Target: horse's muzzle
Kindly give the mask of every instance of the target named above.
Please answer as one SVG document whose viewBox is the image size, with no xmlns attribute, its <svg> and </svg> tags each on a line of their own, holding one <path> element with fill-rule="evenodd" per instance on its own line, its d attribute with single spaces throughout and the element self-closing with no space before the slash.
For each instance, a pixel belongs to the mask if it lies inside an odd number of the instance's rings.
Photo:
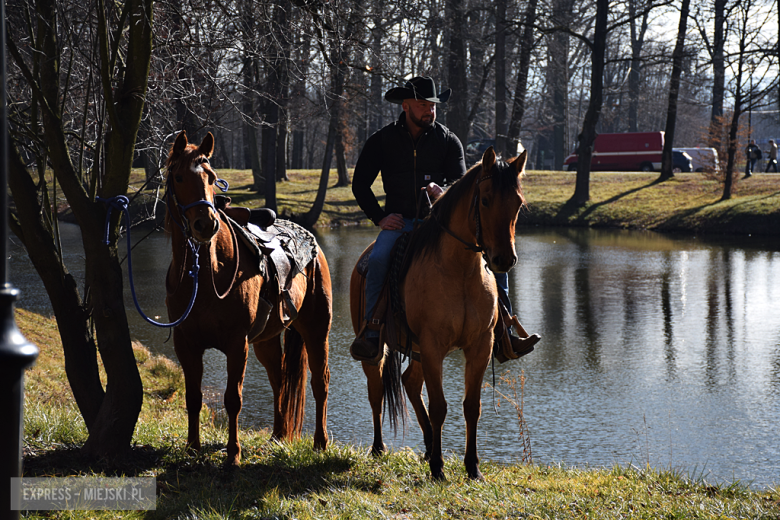
<svg viewBox="0 0 780 520">
<path fill-rule="evenodd" d="M 510 254 L 503 255 L 499 254 L 486 259 L 488 263 L 488 266 L 494 273 L 501 274 L 508 272 L 515 264 L 517 260 L 517 256 L 514 254 L 508 255 Z"/>
<path fill-rule="evenodd" d="M 199 216 L 190 222 L 192 238 L 197 242 L 201 244 L 207 244 L 216 235 L 220 228 L 220 219 L 214 217 L 210 210 L 206 215 Z"/>
</svg>

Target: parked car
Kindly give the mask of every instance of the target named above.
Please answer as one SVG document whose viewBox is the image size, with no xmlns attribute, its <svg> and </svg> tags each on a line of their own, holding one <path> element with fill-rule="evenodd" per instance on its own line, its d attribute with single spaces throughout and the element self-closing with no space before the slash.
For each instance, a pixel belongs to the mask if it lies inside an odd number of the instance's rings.
<svg viewBox="0 0 780 520">
<path fill-rule="evenodd" d="M 491 138 L 483 138 L 469 141 L 464 149 L 466 166 L 470 167 L 482 159 L 485 150 L 493 145 L 494 149 L 496 145 L 496 140 Z M 515 155 L 519 155 L 524 149 L 521 143 L 518 141 L 516 146 Z M 503 157 L 506 161 L 512 157 Z"/>
<path fill-rule="evenodd" d="M 673 173 L 690 172 L 694 171 L 692 165 L 692 160 L 690 155 L 685 152 L 673 148 L 672 155 Z"/>
<path fill-rule="evenodd" d="M 485 138 L 484 139 L 470 140 L 465 147 L 465 158 L 466 166 L 470 167 L 482 159 L 484 151 L 491 146 L 495 147 L 496 141 L 495 139 Z"/>
<path fill-rule="evenodd" d="M 709 172 L 711 173 L 719 170 L 718 154 L 714 148 L 700 148 L 676 148 L 673 150 L 678 150 L 687 153 L 691 158 L 693 171 L 698 172 Z"/>
<path fill-rule="evenodd" d="M 659 170 L 661 165 L 661 156 L 664 144 L 664 131 L 647 132 L 600 134 L 595 138 L 591 163 L 591 171 L 650 171 Z M 578 156 L 572 153 L 564 160 L 564 166 L 570 171 L 575 171 L 577 167 Z"/>
</svg>

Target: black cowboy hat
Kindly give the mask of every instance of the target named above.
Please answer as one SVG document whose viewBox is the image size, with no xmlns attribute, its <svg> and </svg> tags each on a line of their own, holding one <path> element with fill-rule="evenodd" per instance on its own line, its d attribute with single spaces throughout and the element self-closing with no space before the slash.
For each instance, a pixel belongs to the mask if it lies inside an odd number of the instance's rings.
<svg viewBox="0 0 780 520">
<path fill-rule="evenodd" d="M 441 92 L 437 97 L 435 84 L 433 79 L 429 77 L 415 77 L 405 83 L 404 87 L 391 88 L 385 95 L 385 99 L 391 103 L 402 104 L 405 99 L 421 99 L 436 103 L 443 103 L 447 101 L 451 94 L 451 88 Z"/>
</svg>

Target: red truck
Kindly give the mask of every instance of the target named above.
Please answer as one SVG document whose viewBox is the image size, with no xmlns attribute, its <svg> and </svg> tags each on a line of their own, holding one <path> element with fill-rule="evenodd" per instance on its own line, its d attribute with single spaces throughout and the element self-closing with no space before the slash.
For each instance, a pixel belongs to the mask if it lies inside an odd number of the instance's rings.
<svg viewBox="0 0 780 520">
<path fill-rule="evenodd" d="M 664 143 L 664 131 L 651 132 L 599 134 L 595 139 L 590 171 L 649 171 L 660 170 Z M 564 167 L 571 171 L 576 171 L 578 158 L 577 154 L 572 154 L 565 158 Z"/>
</svg>

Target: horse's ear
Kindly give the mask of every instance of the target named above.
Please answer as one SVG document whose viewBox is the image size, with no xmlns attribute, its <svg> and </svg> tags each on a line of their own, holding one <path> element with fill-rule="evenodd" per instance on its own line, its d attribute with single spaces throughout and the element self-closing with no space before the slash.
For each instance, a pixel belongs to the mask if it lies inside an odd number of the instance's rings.
<svg viewBox="0 0 780 520">
<path fill-rule="evenodd" d="M 490 175 L 494 166 L 496 162 L 496 155 L 492 145 L 484 151 L 482 159 L 482 176 Z"/>
<path fill-rule="evenodd" d="M 527 158 L 528 154 L 527 150 L 523 150 L 523 151 L 520 155 L 509 161 L 509 165 L 510 164 L 515 167 L 518 175 L 522 174 L 525 169 L 527 162 Z"/>
<path fill-rule="evenodd" d="M 206 156 L 208 158 L 210 158 L 214 150 L 215 142 L 213 135 L 209 132 L 204 138 L 199 147 L 198 150 L 199 153 Z"/>
<path fill-rule="evenodd" d="M 185 130 L 182 130 L 178 135 L 172 147 L 172 154 L 175 155 L 181 154 L 186 147 L 188 142 Z"/>
</svg>

